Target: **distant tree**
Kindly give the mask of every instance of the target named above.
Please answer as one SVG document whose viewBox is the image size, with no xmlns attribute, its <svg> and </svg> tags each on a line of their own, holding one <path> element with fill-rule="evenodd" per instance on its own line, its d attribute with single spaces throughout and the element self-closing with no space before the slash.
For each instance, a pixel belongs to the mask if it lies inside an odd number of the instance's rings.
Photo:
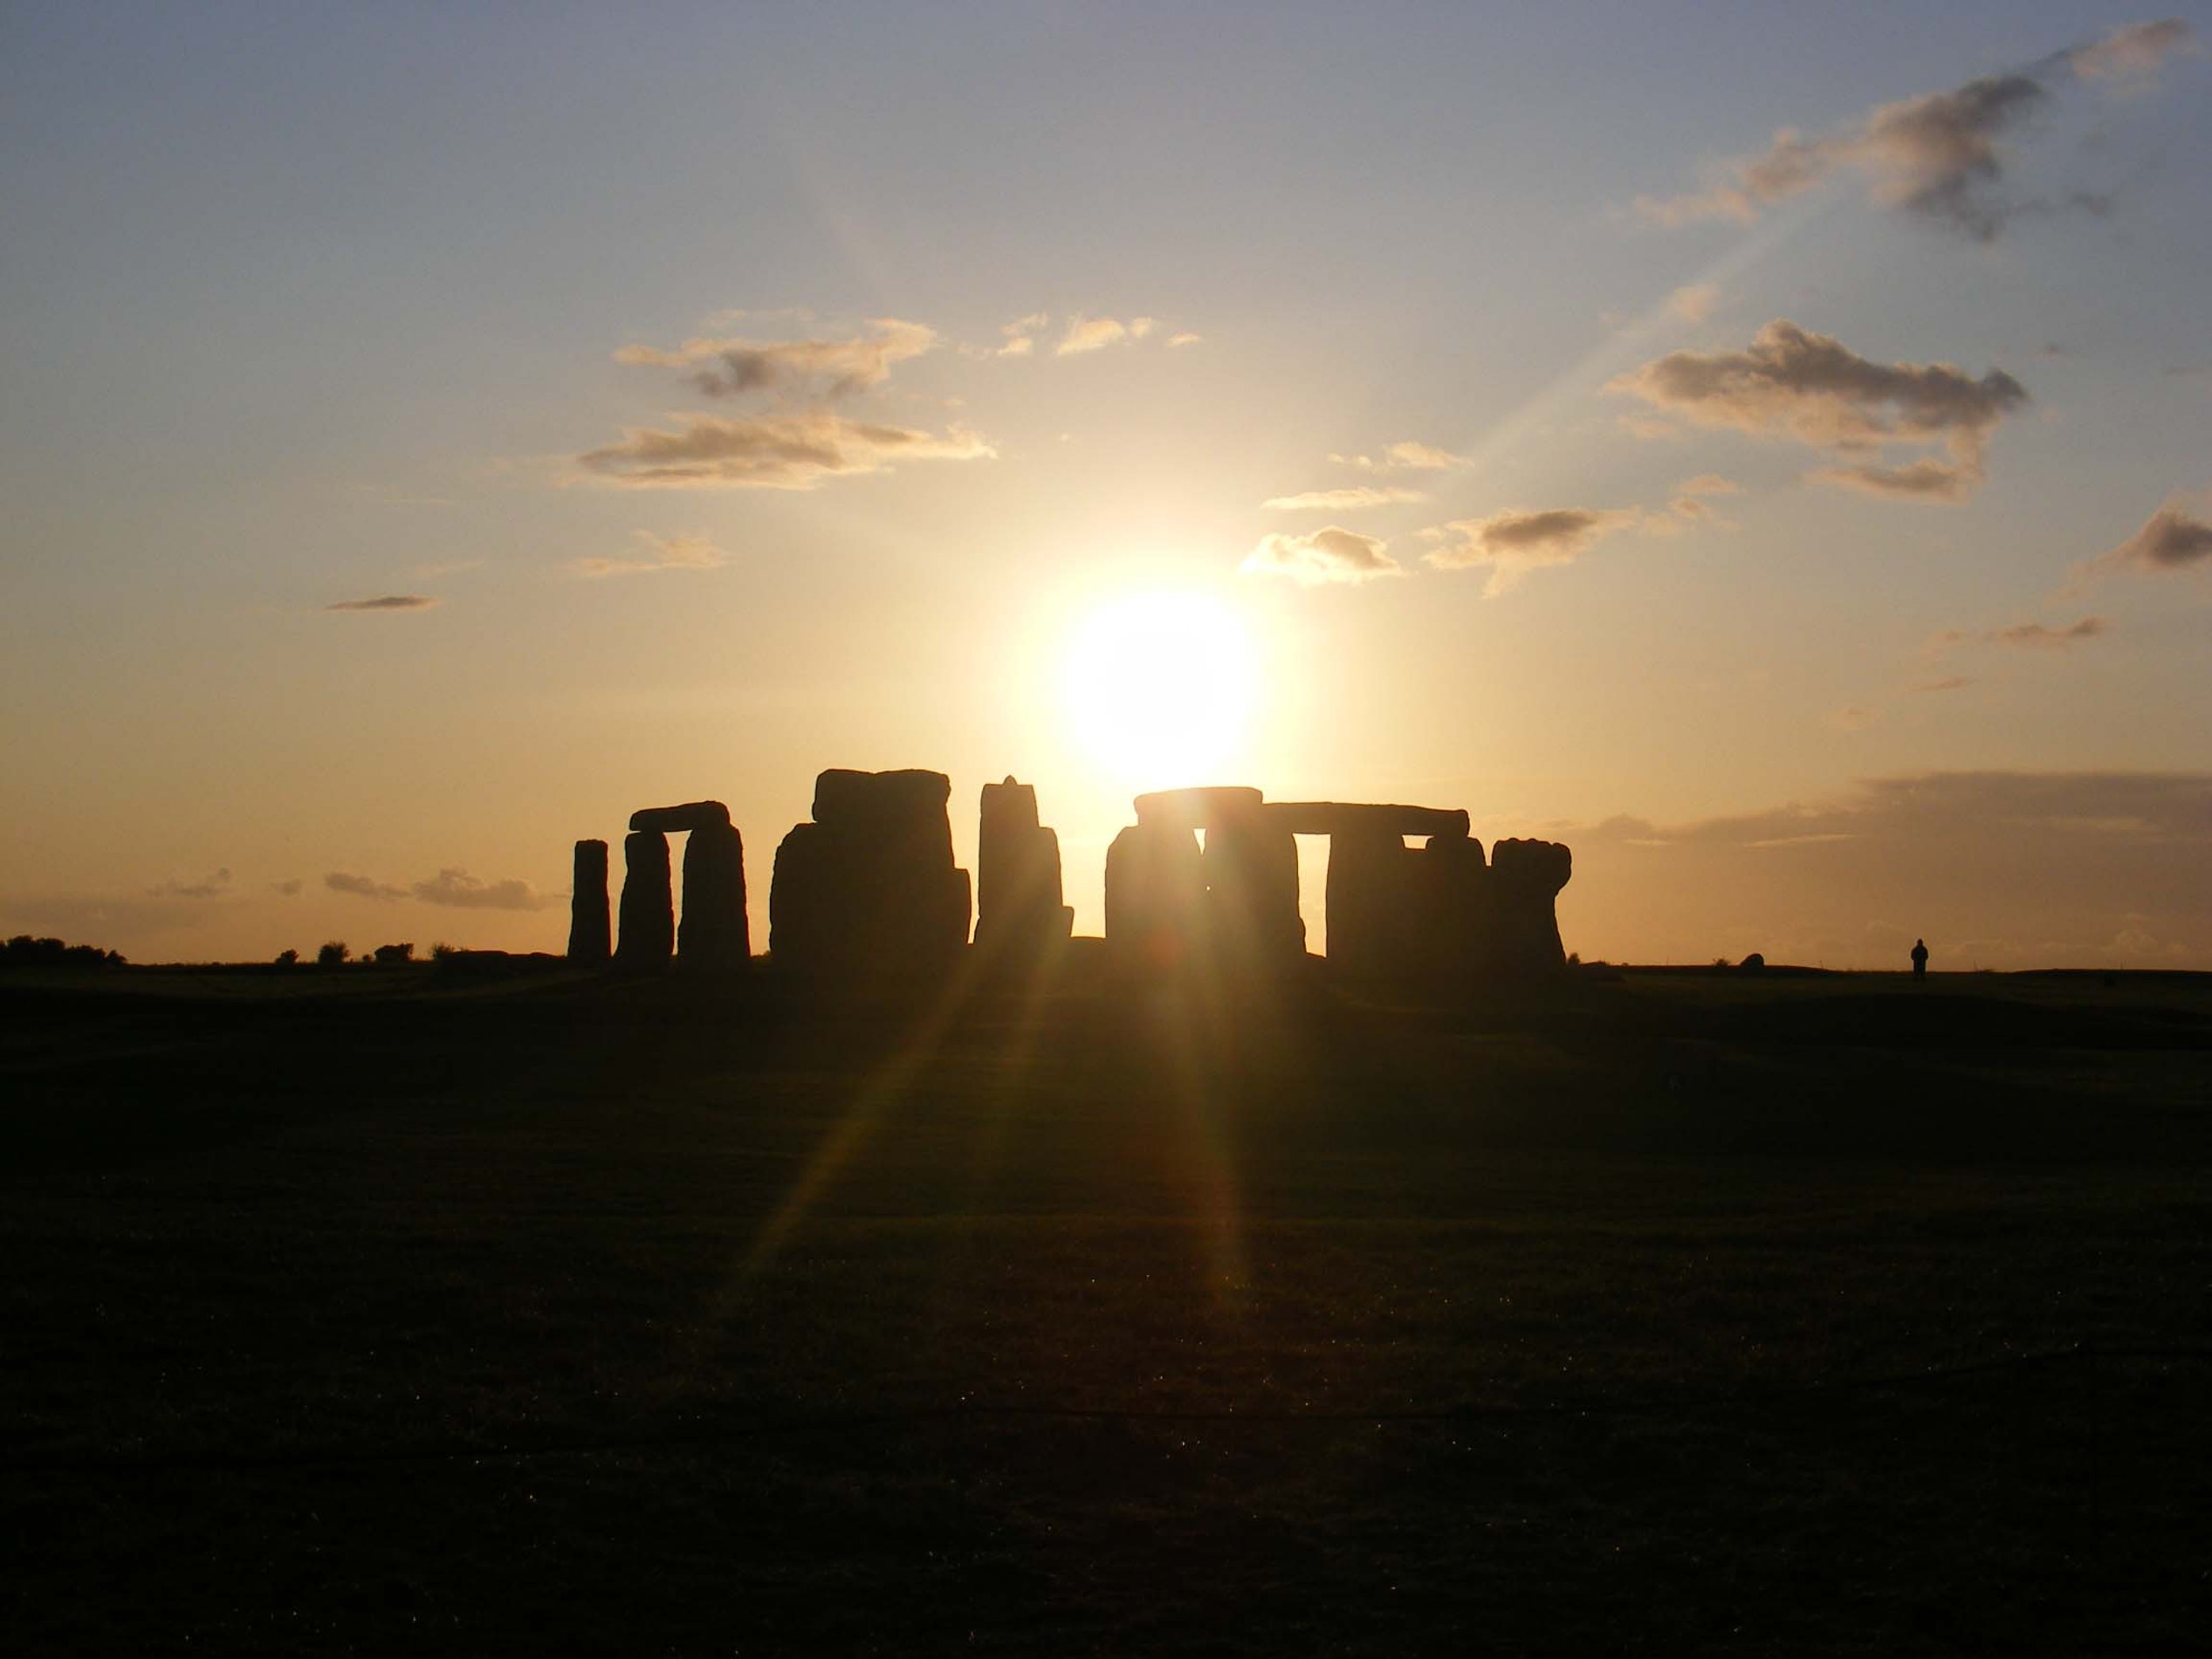
<svg viewBox="0 0 2212 1659">
<path fill-rule="evenodd" d="M 436 942 L 431 946 L 430 958 L 435 962 L 446 962 L 465 954 L 463 949 L 445 942 Z"/>
<path fill-rule="evenodd" d="M 410 942 L 379 945 L 373 952 L 373 962 L 379 966 L 403 964 L 411 962 L 414 957 L 414 944 Z"/>
<path fill-rule="evenodd" d="M 292 949 L 286 949 L 279 953 L 275 959 L 276 965 L 287 968 L 297 965 L 299 959 L 298 950 Z"/>
<path fill-rule="evenodd" d="M 121 953 L 88 945 L 69 945 L 58 938 L 18 935 L 0 946 L 0 963 L 10 965 L 38 965 L 93 968 L 120 964 L 125 960 Z"/>
<path fill-rule="evenodd" d="M 318 950 L 316 959 L 318 965 L 326 968 L 341 965 L 348 961 L 350 955 L 349 948 L 343 941 L 331 941 L 324 943 Z"/>
</svg>

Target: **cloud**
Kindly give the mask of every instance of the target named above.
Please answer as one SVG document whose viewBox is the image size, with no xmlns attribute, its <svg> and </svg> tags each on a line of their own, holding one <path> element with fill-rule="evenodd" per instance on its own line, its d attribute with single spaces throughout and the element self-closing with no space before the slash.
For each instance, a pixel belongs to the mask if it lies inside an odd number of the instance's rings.
<svg viewBox="0 0 2212 1659">
<path fill-rule="evenodd" d="M 2079 642 L 2099 636 L 2109 631 L 2109 623 L 2103 616 L 2086 616 L 2071 624 L 2054 628 L 2040 623 L 2024 623 L 1987 632 L 1981 636 L 1987 642 L 2008 646 L 2062 650 Z"/>
<path fill-rule="evenodd" d="M 1972 676 L 1951 675 L 1912 685 L 1906 689 L 1913 694 L 1925 694 L 1940 693 L 1964 688 L 1975 682 Z"/>
<path fill-rule="evenodd" d="M 2212 524 L 2171 503 L 2157 511 L 2132 538 L 2092 563 L 2111 566 L 2130 565 L 2154 572 L 2192 569 L 2212 559 Z"/>
<path fill-rule="evenodd" d="M 2064 58 L 2078 79 L 2092 80 L 2135 79 L 2154 74 L 2168 58 L 2202 53 L 2188 24 L 2178 17 L 2122 26 L 2092 43 L 2073 48 Z"/>
<path fill-rule="evenodd" d="M 434 880 L 414 882 L 411 891 L 414 897 L 425 903 L 450 908 L 525 911 L 539 910 L 555 901 L 554 896 L 539 894 L 526 883 L 516 878 L 487 883 L 458 868 L 442 869 Z"/>
<path fill-rule="evenodd" d="M 442 601 L 434 597 L 417 594 L 393 594 L 330 603 L 323 607 L 326 611 L 352 613 L 384 613 L 419 611 L 435 607 Z"/>
<path fill-rule="evenodd" d="M 1000 331 L 1005 343 L 988 354 L 1001 356 L 1028 356 L 1034 352 L 1037 332 L 1047 326 L 1050 320 L 1048 313 L 1038 311 L 1002 325 Z"/>
<path fill-rule="evenodd" d="M 1147 316 L 1139 316 L 1131 319 L 1129 325 L 1129 332 L 1132 339 L 1140 340 L 1147 337 L 1158 326 L 1158 319 Z"/>
<path fill-rule="evenodd" d="M 735 339 L 697 338 L 671 351 L 646 346 L 627 346 L 615 352 L 616 362 L 679 369 L 696 389 L 711 397 L 731 397 L 755 393 L 815 394 L 835 399 L 879 386 L 896 363 L 931 351 L 937 343 L 937 332 L 923 325 L 888 318 L 868 320 L 869 333 L 849 339 L 767 342 Z"/>
<path fill-rule="evenodd" d="M 1667 506 L 1677 534 L 1685 524 L 1701 524 L 1719 528 L 1735 528 L 1732 522 L 1721 518 L 1707 497 L 1741 494 L 1741 486 L 1734 481 L 1718 474 L 1700 474 L 1676 485 Z M 1669 521 L 1654 514 L 1646 527 L 1659 529 Z"/>
<path fill-rule="evenodd" d="M 1291 511 L 1336 511 L 1404 503 L 1422 502 L 1430 498 L 1425 491 L 1399 487 L 1361 486 L 1309 491 L 1289 496 L 1269 498 L 1261 504 L 1265 509 Z"/>
<path fill-rule="evenodd" d="M 232 888 L 232 872 L 227 867 L 222 867 L 197 882 L 181 882 L 173 879 L 158 884 L 148 889 L 148 897 L 193 900 L 210 900 L 228 896 Z"/>
<path fill-rule="evenodd" d="M 1611 531 L 1637 521 L 1633 511 L 1558 508 L 1537 511 L 1510 510 L 1482 518 L 1458 520 L 1423 533 L 1441 544 L 1424 556 L 1425 563 L 1439 570 L 1488 566 L 1491 572 L 1485 590 L 1486 597 L 1494 597 L 1515 588 L 1531 569 L 1571 563 Z"/>
<path fill-rule="evenodd" d="M 998 453 L 986 440 L 958 425 L 943 435 L 815 411 L 731 419 L 701 415 L 680 416 L 682 429 L 632 428 L 622 442 L 578 456 L 578 465 L 607 482 L 629 486 L 808 490 L 825 478 L 872 473 L 903 460 L 991 458 Z"/>
<path fill-rule="evenodd" d="M 633 539 L 643 545 L 642 552 L 628 558 L 594 557 L 578 560 L 574 568 L 579 576 L 592 579 L 675 570 L 707 570 L 726 564 L 729 555 L 708 538 L 696 535 L 680 535 L 665 538 L 642 529 L 631 532 Z"/>
<path fill-rule="evenodd" d="M 1418 470 L 1447 470 L 1462 469 L 1473 465 L 1470 460 L 1438 447 L 1414 441 L 1400 441 L 1386 446 L 1379 456 L 1330 454 L 1330 461 L 1370 471 Z"/>
<path fill-rule="evenodd" d="M 1879 363 L 1860 356 L 1835 339 L 1780 318 L 1765 324 L 1744 352 L 1671 353 L 1608 383 L 1607 391 L 1639 398 L 1657 410 L 1693 425 L 1788 439 L 1858 459 L 1858 464 L 1816 472 L 1819 480 L 1886 494 L 1934 500 L 1962 500 L 1981 480 L 1986 438 L 1999 422 L 2029 401 L 2026 389 L 2010 374 L 1994 368 L 1977 379 L 1950 364 Z M 1884 446 L 1944 446 L 1949 462 L 1924 457 L 1903 466 L 1886 466 L 1878 456 Z"/>
<path fill-rule="evenodd" d="M 1071 319 L 1066 332 L 1054 348 L 1055 355 L 1063 356 L 1096 352 L 1131 336 L 1130 326 L 1113 318 L 1086 318 L 1080 315 Z"/>
<path fill-rule="evenodd" d="M 303 883 L 299 878 L 289 878 L 271 883 L 271 889 L 281 896 L 288 898 L 299 896 L 303 888 Z"/>
<path fill-rule="evenodd" d="M 1698 284 L 1683 286 L 1673 291 L 1666 303 L 1666 312 L 1676 320 L 1693 324 L 1707 320 L 1721 299 L 1721 291 L 1716 284 Z"/>
<path fill-rule="evenodd" d="M 378 882 L 372 878 L 340 872 L 326 873 L 323 879 L 324 886 L 331 891 L 385 901 L 396 901 L 408 896 L 406 889 Z"/>
<path fill-rule="evenodd" d="M 1285 575 L 1302 585 L 1357 584 L 1378 578 L 1403 574 L 1402 567 L 1386 553 L 1384 541 L 1333 526 L 1303 535 L 1268 533 L 1239 566 L 1244 573 Z"/>
<path fill-rule="evenodd" d="M 1165 342 L 1170 348 L 1179 348 L 1202 343 L 1204 337 L 1196 332 L 1183 331 L 1170 335 Z"/>
<path fill-rule="evenodd" d="M 1718 218 L 1743 223 L 1847 170 L 1863 177 L 1875 205 L 1914 213 L 1986 242 L 2019 212 L 2109 205 L 2103 198 L 2079 192 L 2058 202 L 2011 201 L 2001 190 L 2009 158 L 2003 141 L 2051 101 L 2054 80 L 2069 70 L 2076 79 L 2144 81 L 2167 58 L 2195 48 L 2188 26 L 2179 20 L 2129 26 L 2017 71 L 1977 79 L 1956 88 L 1886 104 L 1827 134 L 1809 137 L 1791 127 L 1778 131 L 1765 152 L 1725 163 L 1719 180 L 1704 190 L 1669 198 L 1638 197 L 1635 207 L 1645 217 L 1668 227 Z"/>
</svg>

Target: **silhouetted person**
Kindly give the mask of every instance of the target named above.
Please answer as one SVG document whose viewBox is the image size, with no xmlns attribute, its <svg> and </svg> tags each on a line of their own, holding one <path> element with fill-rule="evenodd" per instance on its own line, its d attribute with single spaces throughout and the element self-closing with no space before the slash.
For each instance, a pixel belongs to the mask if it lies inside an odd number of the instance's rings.
<svg viewBox="0 0 2212 1659">
<path fill-rule="evenodd" d="M 1929 953 L 1923 939 L 1916 939 L 1916 943 L 1910 954 L 1913 965 L 1913 977 L 1918 980 L 1925 977 Z"/>
</svg>

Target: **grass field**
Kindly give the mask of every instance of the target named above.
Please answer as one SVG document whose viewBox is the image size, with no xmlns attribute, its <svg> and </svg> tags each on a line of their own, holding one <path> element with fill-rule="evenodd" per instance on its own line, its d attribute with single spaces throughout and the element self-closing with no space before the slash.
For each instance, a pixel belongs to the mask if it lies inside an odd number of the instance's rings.
<svg viewBox="0 0 2212 1659">
<path fill-rule="evenodd" d="M 0 978 L 0 1511 L 8 1539 L 0 1614 L 9 1650 L 1205 1653 L 2149 1651 L 2202 1642 L 2212 1621 L 2212 978 L 2184 976 L 1587 976 L 1557 994 L 1437 1009 L 1302 991 L 1234 1006 L 1068 983 L 1037 994 L 971 991 L 910 1010 L 807 1007 L 775 983 L 474 977 L 427 969 L 266 975 L 131 970 Z"/>
</svg>

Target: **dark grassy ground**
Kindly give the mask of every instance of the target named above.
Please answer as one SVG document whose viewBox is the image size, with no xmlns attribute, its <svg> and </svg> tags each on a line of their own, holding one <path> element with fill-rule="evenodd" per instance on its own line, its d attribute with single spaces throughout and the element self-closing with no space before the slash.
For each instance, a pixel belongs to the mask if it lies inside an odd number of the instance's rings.
<svg viewBox="0 0 2212 1659">
<path fill-rule="evenodd" d="M 426 970 L 284 977 L 124 973 L 0 978 L 0 1627 L 10 1651 L 1194 1652 L 2151 1651 L 2212 1630 L 2212 983 L 2188 977 L 1629 977 L 1454 1011 L 1303 993 L 1234 1009 L 1070 987 L 904 1012 L 804 1010 L 769 984 L 454 977 Z"/>
</svg>

